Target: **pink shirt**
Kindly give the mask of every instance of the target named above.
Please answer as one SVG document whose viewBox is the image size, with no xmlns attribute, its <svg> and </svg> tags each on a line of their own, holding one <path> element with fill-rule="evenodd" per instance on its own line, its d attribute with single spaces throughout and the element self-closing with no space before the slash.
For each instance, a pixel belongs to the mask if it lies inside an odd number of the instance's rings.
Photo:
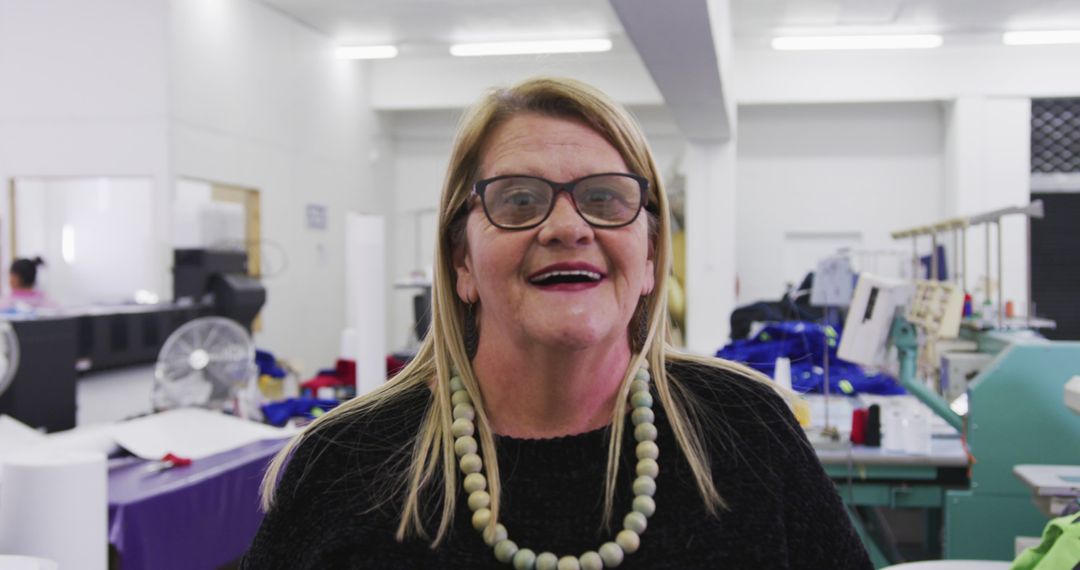
<svg viewBox="0 0 1080 570">
<path fill-rule="evenodd" d="M 42 308 L 52 308 L 54 305 L 45 294 L 40 291 L 33 289 L 24 289 L 20 290 L 13 290 L 10 295 L 0 301 L 0 310 L 30 310 Z"/>
</svg>

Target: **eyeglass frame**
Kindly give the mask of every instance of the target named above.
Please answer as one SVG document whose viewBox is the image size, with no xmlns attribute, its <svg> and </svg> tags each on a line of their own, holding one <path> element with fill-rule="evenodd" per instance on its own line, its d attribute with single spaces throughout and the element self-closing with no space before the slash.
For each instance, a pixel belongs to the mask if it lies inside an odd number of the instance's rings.
<svg viewBox="0 0 1080 570">
<path fill-rule="evenodd" d="M 471 194 L 478 197 L 487 219 L 494 226 L 507 231 L 520 231 L 532 229 L 540 225 L 546 221 L 554 210 L 559 194 L 563 192 L 567 193 L 576 213 L 593 228 L 614 229 L 627 226 L 635 222 L 642 210 L 647 208 L 648 200 L 649 179 L 638 174 L 621 172 L 604 172 L 587 175 L 561 184 L 539 176 L 519 174 L 510 174 L 479 180 L 474 183 Z M 541 181 L 549 185 L 553 192 L 551 201 L 548 211 L 535 223 L 524 226 L 507 227 L 496 223 L 491 216 L 484 198 L 484 193 L 490 183 L 509 178 L 528 178 Z M 633 216 L 626 222 L 612 225 L 596 224 L 589 220 L 581 211 L 572 191 L 577 184 L 585 180 L 603 176 L 618 176 L 632 179 L 639 184 L 639 206 Z"/>
</svg>

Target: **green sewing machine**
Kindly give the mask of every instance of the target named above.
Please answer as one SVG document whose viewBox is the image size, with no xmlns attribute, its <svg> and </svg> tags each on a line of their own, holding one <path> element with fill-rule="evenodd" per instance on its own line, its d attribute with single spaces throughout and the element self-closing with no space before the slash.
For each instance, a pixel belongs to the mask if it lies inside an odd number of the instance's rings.
<svg viewBox="0 0 1080 570">
<path fill-rule="evenodd" d="M 1015 555 L 1014 541 L 1017 536 L 1039 536 L 1047 520 L 1033 503 L 1030 489 L 1013 475 L 1014 466 L 1020 464 L 1080 464 L 1080 419 L 1063 404 L 1064 384 L 1080 372 L 1080 342 L 1058 342 L 1046 340 L 1025 330 L 1010 331 L 961 329 L 960 338 L 975 342 L 975 353 L 991 356 L 989 360 L 971 379 L 952 379 L 966 382 L 967 413 L 961 416 L 940 396 L 914 375 L 917 344 L 916 329 L 901 316 L 894 322 L 891 340 L 898 350 L 901 364 L 901 384 L 944 419 L 962 431 L 972 458 L 969 489 L 946 490 L 943 508 L 944 518 L 943 555 L 947 558 L 1012 560 Z"/>
</svg>

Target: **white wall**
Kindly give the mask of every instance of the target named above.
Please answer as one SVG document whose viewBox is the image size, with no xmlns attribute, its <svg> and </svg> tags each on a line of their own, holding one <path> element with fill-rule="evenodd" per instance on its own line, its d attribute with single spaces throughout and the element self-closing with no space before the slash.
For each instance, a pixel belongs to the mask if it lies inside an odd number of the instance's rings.
<svg viewBox="0 0 1080 570">
<path fill-rule="evenodd" d="M 947 136 L 946 141 L 946 186 L 942 196 L 946 216 L 968 216 L 1008 207 L 1023 205 L 1030 201 L 1030 136 L 1031 104 L 1028 98 L 965 96 L 950 102 L 946 107 Z M 1002 219 L 1002 257 L 1004 300 L 1014 300 L 1017 315 L 1028 315 L 1028 244 L 1027 221 L 1018 215 Z M 990 292 L 996 305 L 998 284 L 997 227 L 991 229 L 990 261 L 987 265 L 986 229 L 984 225 L 967 230 L 967 286 L 978 304 L 986 295 L 985 279 L 988 273 L 991 279 Z"/>
<path fill-rule="evenodd" d="M 934 221 L 942 217 L 944 131 L 942 110 L 938 103 L 882 103 L 872 104 L 765 105 L 740 107 L 737 188 L 737 267 L 741 285 L 739 303 L 781 297 L 786 279 L 812 270 L 817 261 L 810 253 L 856 242 L 863 248 L 890 249 L 909 247 L 892 241 L 889 231 Z"/>
<path fill-rule="evenodd" d="M 152 209 L 140 213 L 140 220 L 153 220 L 150 246 L 164 257 L 168 249 L 167 211 L 161 198 L 168 184 L 167 123 L 167 64 L 166 3 L 162 0 L 101 0 L 89 3 L 78 0 L 0 0 L 0 184 L 6 197 L 8 182 L 12 177 L 62 177 L 129 176 L 150 178 L 153 188 Z M 0 264 L 6 267 L 11 261 L 10 215 L 7 198 L 0 200 Z M 162 294 L 172 287 L 165 262 L 155 267 L 153 289 Z"/>
<path fill-rule="evenodd" d="M 372 62 L 371 104 L 377 110 L 437 109 L 463 108 L 472 104 L 490 87 L 508 85 L 531 76 L 544 75 L 569 77 L 586 81 L 612 95 L 624 104 L 641 105 L 662 105 L 663 99 L 637 54 L 632 49 L 621 46 L 612 52 L 584 54 L 555 54 L 532 56 L 466 57 L 459 58 L 433 57 L 412 57 Z"/>
<path fill-rule="evenodd" d="M 991 37 L 978 43 L 948 36 L 946 45 L 938 49 L 916 50 L 845 51 L 776 51 L 761 49 L 738 50 L 735 72 L 736 95 L 740 104 L 895 101 L 945 101 L 966 96 L 1020 97 L 1066 97 L 1080 95 L 1080 74 L 1063 71 L 1074 69 L 1080 58 L 1080 45 L 1034 46 L 1003 46 Z"/>
<path fill-rule="evenodd" d="M 153 210 L 154 186 L 151 178 L 102 178 L 72 178 L 18 179 L 15 186 L 19 223 L 16 229 L 16 252 L 21 258 L 39 256 L 48 261 L 38 286 L 56 305 L 74 307 L 96 304 L 130 303 L 135 299 L 137 291 L 153 291 L 160 279 L 159 252 L 154 243 L 154 224 L 150 214 Z"/>
<path fill-rule="evenodd" d="M 335 60 L 331 40 L 254 0 L 175 0 L 170 3 L 172 146 L 174 176 L 214 181 L 259 190 L 261 201 L 261 232 L 265 242 L 263 268 L 268 300 L 263 312 L 263 331 L 255 337 L 258 344 L 280 356 L 299 360 L 307 373 L 332 364 L 339 354 L 341 332 L 348 323 L 345 304 L 345 212 L 382 213 L 391 197 L 373 187 L 370 150 L 375 123 L 366 103 L 368 85 L 364 64 Z M 329 216 L 326 230 L 308 229 L 304 210 L 309 203 L 326 206 Z"/>
</svg>

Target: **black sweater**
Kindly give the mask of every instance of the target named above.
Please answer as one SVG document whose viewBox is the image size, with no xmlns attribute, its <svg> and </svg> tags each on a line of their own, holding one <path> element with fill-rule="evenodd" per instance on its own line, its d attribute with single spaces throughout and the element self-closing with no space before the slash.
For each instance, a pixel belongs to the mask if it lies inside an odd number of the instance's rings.
<svg viewBox="0 0 1080 570">
<path fill-rule="evenodd" d="M 640 550 L 627 556 L 619 568 L 741 569 L 768 568 L 843 569 L 872 567 L 837 493 L 783 401 L 770 388 L 752 380 L 696 366 L 669 365 L 669 371 L 705 411 L 702 421 L 716 486 L 727 505 L 716 518 L 708 515 L 659 401 L 655 406 L 660 454 L 655 500 L 657 509 L 641 539 Z M 369 414 L 322 428 L 301 445 L 288 463 L 277 492 L 275 507 L 268 513 L 241 566 L 246 569 L 417 568 L 513 568 L 498 562 L 471 525 L 465 492 L 459 488 L 455 520 L 446 540 L 434 551 L 424 539 L 394 540 L 401 501 L 377 499 L 394 495 L 395 474 L 407 465 L 412 442 L 431 399 L 427 388 L 420 388 Z M 632 500 L 630 485 L 635 459 L 632 429 L 628 414 L 612 531 L 601 531 L 608 428 L 543 441 L 498 437 L 498 458 L 503 484 L 502 521 L 514 542 L 538 552 L 579 555 L 613 539 Z M 429 531 L 434 532 L 441 507 L 442 486 L 438 481 L 429 497 Z"/>
</svg>

